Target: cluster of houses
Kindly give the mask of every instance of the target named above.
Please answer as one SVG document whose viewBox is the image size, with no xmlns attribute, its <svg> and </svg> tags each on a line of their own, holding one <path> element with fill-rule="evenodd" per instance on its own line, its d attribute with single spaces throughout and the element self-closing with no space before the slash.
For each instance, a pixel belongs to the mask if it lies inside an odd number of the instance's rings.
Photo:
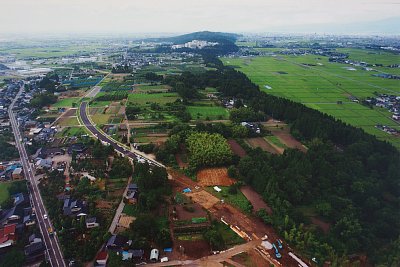
<svg viewBox="0 0 400 267">
<path fill-rule="evenodd" d="M 126 237 L 121 235 L 112 235 L 109 239 L 105 245 L 105 249 L 98 253 L 95 260 L 96 260 L 95 265 L 97 267 L 101 267 L 106 266 L 109 257 L 109 253 L 113 252 L 120 256 L 123 261 L 132 262 L 137 264 L 141 264 L 147 260 L 147 259 L 151 262 L 156 262 L 160 260 L 163 262 L 169 261 L 167 257 L 159 258 L 160 256 L 159 250 L 154 248 L 150 250 L 150 254 L 146 256 L 144 249 L 131 249 L 132 244 L 132 240 L 130 240 Z"/>
<path fill-rule="evenodd" d="M 13 162 L 0 162 L 0 181 L 5 181 L 20 180 L 24 178 L 24 175 L 21 163 L 12 161 Z"/>
<path fill-rule="evenodd" d="M 379 94 L 378 96 L 374 98 L 368 97 L 365 101 L 366 104 L 375 106 L 385 108 L 391 113 L 392 113 L 392 119 L 398 121 L 400 121 L 400 96 L 383 94 Z"/>
<path fill-rule="evenodd" d="M 376 128 L 381 130 L 389 134 L 393 135 L 400 136 L 400 131 L 389 126 L 379 124 L 375 126 Z"/>
<path fill-rule="evenodd" d="M 36 229 L 34 229 L 36 222 L 36 216 L 34 210 L 30 204 L 28 195 L 22 193 L 18 193 L 10 197 L 13 202 L 11 207 L 5 207 L 4 209 L 0 209 L 0 254 L 6 253 L 17 244 L 18 240 L 23 240 L 23 236 L 33 232 L 33 234 L 29 235 L 28 242 L 24 248 L 25 257 L 27 262 L 34 262 L 44 257 L 45 247 L 43 240 L 39 235 L 34 233 Z"/>
</svg>

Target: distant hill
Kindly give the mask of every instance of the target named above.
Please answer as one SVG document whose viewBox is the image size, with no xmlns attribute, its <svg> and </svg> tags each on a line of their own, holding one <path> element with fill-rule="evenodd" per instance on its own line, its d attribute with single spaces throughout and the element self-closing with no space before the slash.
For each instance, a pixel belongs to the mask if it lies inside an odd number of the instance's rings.
<svg viewBox="0 0 400 267">
<path fill-rule="evenodd" d="M 162 42 L 170 42 L 176 44 L 180 44 L 192 41 L 193 40 L 202 40 L 212 42 L 218 42 L 222 43 L 229 42 L 234 43 L 236 40 L 240 35 L 231 33 L 215 32 L 206 31 L 202 31 L 172 37 L 158 38 L 153 38 L 145 39 L 145 41 Z"/>
<path fill-rule="evenodd" d="M 196 52 L 202 54 L 203 56 L 208 55 L 213 56 L 220 55 L 224 55 L 229 53 L 238 51 L 238 48 L 235 43 L 236 39 L 241 35 L 231 33 L 213 32 L 205 31 L 201 31 L 172 37 L 158 38 L 148 38 L 143 41 L 158 42 L 169 42 L 175 44 L 183 44 L 194 40 L 198 40 L 212 42 L 216 42 L 219 44 L 214 46 L 205 47 L 201 49 L 196 49 L 184 48 L 176 49 L 173 51 L 186 52 Z M 165 52 L 172 51 L 171 46 L 165 45 L 160 47 L 155 51 L 161 52 Z"/>
</svg>

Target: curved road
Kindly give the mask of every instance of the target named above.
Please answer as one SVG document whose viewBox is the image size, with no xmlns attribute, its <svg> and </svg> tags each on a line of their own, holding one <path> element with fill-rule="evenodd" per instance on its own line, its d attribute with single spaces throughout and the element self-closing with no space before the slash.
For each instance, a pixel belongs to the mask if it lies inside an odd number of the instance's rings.
<svg viewBox="0 0 400 267">
<path fill-rule="evenodd" d="M 16 146 L 19 152 L 26 180 L 30 182 L 29 190 L 30 194 L 30 199 L 31 203 L 35 210 L 36 215 L 36 219 L 38 223 L 40 231 L 41 231 L 46 249 L 46 255 L 52 267 L 58 266 L 65 267 L 66 265 L 64 261 L 62 253 L 57 236 L 50 236 L 47 229 L 50 228 L 54 229 L 51 223 L 50 219 L 44 219 L 44 215 L 48 213 L 47 212 L 43 202 L 40 194 L 39 189 L 35 181 L 32 168 L 29 162 L 29 158 L 24 146 L 20 141 L 22 137 L 20 133 L 15 115 L 12 110 L 17 99 L 18 99 L 24 88 L 24 85 L 22 85 L 18 93 L 11 104 L 8 111 L 10 120 L 16 143 Z"/>
<path fill-rule="evenodd" d="M 103 143 L 107 143 L 112 146 L 120 155 L 126 156 L 135 161 L 137 161 L 138 157 L 145 159 L 149 164 L 161 167 L 165 167 L 164 165 L 150 158 L 145 154 L 137 150 L 132 151 L 126 148 L 106 134 L 95 127 L 95 126 L 89 118 L 87 113 L 88 103 L 86 102 L 82 102 L 79 108 L 79 115 L 85 127 Z"/>
</svg>

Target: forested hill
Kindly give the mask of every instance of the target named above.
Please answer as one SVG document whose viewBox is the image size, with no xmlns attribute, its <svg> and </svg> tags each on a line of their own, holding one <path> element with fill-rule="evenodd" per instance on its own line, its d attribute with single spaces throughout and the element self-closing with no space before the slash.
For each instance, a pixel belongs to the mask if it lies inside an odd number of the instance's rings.
<svg viewBox="0 0 400 267">
<path fill-rule="evenodd" d="M 194 40 L 198 40 L 212 42 L 217 42 L 219 45 L 205 47 L 202 49 L 195 49 L 185 48 L 177 49 L 174 51 L 185 52 L 194 52 L 201 54 L 204 56 L 212 55 L 210 56 L 223 55 L 237 51 L 240 49 L 236 46 L 235 41 L 240 35 L 229 33 L 202 31 L 173 37 L 159 38 L 155 38 L 145 39 L 145 41 L 160 42 L 169 42 L 175 44 L 183 44 Z M 169 52 L 173 50 L 168 46 L 162 45 L 154 52 Z"/>
<path fill-rule="evenodd" d="M 204 41 L 225 43 L 227 42 L 234 43 L 236 40 L 240 35 L 230 33 L 214 32 L 206 31 L 202 31 L 172 37 L 158 38 L 153 38 L 147 39 L 144 41 L 163 42 L 170 42 L 176 44 L 180 44 L 192 41 L 193 40 L 204 40 Z"/>
</svg>

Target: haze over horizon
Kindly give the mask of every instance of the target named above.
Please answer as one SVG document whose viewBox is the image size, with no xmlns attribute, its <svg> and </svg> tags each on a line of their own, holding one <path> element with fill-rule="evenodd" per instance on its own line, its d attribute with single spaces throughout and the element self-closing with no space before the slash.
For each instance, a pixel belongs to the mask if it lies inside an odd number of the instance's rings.
<svg viewBox="0 0 400 267">
<path fill-rule="evenodd" d="M 269 0 L 251 0 L 247 1 L 231 0 L 205 0 L 189 3 L 183 0 L 166 0 L 161 2 L 155 0 L 139 1 L 117 0 L 112 1 L 100 0 L 87 0 L 83 1 L 75 0 L 39 0 L 35 1 L 27 0 L 3 0 L 2 7 L 3 13 L 0 17 L 0 34 L 46 34 L 87 33 L 98 34 L 113 33 L 117 34 L 130 33 L 159 33 L 163 32 L 180 33 L 206 30 L 232 32 L 260 32 L 350 34 L 400 34 L 400 0 L 338 0 L 334 1 L 308 0 L 300 0 L 296 1 L 288 0 L 273 1 Z"/>
</svg>

